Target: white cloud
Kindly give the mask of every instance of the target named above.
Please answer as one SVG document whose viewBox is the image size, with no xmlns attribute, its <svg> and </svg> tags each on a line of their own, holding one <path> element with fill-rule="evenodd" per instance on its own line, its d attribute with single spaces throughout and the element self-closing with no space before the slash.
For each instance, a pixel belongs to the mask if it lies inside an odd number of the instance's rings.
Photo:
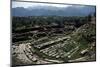
<svg viewBox="0 0 100 67">
<path fill-rule="evenodd" d="M 27 2 L 14 2 L 16 1 L 12 2 L 12 6 L 13 8 L 16 7 L 24 7 L 25 8 L 38 6 L 47 6 L 60 7 L 66 7 L 71 6 L 73 5 L 68 5 L 58 4 L 54 4 L 42 3 L 37 3 L 31 2 L 33 3 Z"/>
</svg>

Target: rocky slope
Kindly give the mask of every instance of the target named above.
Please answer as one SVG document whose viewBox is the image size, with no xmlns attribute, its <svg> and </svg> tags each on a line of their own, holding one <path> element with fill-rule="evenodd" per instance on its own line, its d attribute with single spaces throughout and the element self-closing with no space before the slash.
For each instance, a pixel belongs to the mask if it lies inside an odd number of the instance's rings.
<svg viewBox="0 0 100 67">
<path fill-rule="evenodd" d="M 14 65 L 19 65 L 36 64 L 45 64 L 58 63 L 71 62 L 88 61 L 95 61 L 96 59 L 95 60 L 96 50 L 96 25 L 91 23 L 87 23 L 76 29 L 72 32 L 69 34 L 65 34 L 68 32 L 64 31 L 63 33 L 57 34 L 52 33 L 51 35 L 36 35 L 38 33 L 33 33 L 34 35 L 30 36 L 31 40 L 29 40 L 18 42 L 13 43 L 12 48 L 12 61 Z"/>
</svg>

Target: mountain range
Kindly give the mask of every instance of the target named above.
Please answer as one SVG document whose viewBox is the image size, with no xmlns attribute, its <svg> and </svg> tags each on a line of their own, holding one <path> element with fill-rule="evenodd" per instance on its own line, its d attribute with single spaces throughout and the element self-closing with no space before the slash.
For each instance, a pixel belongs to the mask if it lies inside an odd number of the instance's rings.
<svg viewBox="0 0 100 67">
<path fill-rule="evenodd" d="M 22 7 L 18 7 L 12 8 L 12 16 L 86 16 L 90 14 L 93 14 L 95 11 L 95 6 L 82 6 L 84 7 L 75 6 L 61 7 L 47 6 L 36 6 L 34 7 L 30 7 L 26 8 Z"/>
</svg>

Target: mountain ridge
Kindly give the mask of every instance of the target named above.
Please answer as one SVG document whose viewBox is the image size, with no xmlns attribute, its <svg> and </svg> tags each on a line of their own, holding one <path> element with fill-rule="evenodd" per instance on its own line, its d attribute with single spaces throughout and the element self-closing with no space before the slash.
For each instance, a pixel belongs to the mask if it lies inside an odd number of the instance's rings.
<svg viewBox="0 0 100 67">
<path fill-rule="evenodd" d="M 76 7 L 72 6 L 66 7 L 61 7 L 57 8 L 59 7 L 47 6 L 42 7 L 44 6 L 42 6 L 38 7 L 40 6 L 36 7 L 31 7 L 27 8 L 21 7 L 12 8 L 12 15 L 15 16 L 49 16 L 53 15 L 58 16 L 86 16 L 95 12 L 95 7 L 89 7 L 91 6 L 87 7 L 88 6 L 82 7 Z"/>
</svg>

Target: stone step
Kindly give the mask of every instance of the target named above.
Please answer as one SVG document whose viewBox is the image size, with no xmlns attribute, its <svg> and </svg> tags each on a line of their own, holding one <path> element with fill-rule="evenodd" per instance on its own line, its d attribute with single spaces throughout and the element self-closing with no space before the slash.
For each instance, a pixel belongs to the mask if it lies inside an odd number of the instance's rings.
<svg viewBox="0 0 100 67">
<path fill-rule="evenodd" d="M 48 47 L 50 47 L 50 44 L 52 46 L 54 44 L 58 42 L 59 42 L 63 41 L 67 39 L 67 37 L 61 37 L 63 38 L 58 38 L 58 39 L 46 42 L 38 45 L 35 45 L 33 46 L 39 49 L 44 49 Z"/>
</svg>

